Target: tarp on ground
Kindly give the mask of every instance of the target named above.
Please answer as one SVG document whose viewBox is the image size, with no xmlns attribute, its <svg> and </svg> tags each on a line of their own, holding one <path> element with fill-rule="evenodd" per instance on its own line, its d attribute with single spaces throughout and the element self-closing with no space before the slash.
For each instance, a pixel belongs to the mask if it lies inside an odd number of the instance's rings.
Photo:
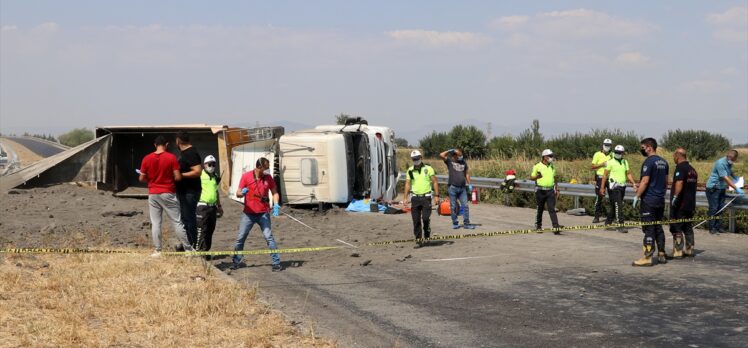
<svg viewBox="0 0 748 348">
<path fill-rule="evenodd" d="M 362 200 L 357 200 L 353 199 L 346 209 L 346 211 L 351 212 L 371 212 L 370 204 L 370 200 L 366 199 Z M 382 204 L 378 204 L 378 211 L 383 213 L 387 207 Z"/>
</svg>

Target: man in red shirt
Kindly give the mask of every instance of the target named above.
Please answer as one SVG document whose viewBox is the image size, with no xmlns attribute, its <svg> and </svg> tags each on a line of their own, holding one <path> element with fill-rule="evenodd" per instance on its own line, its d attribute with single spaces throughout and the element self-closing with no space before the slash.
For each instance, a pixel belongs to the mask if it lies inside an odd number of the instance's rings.
<svg viewBox="0 0 748 348">
<path fill-rule="evenodd" d="M 272 208 L 272 216 L 278 216 L 280 207 L 278 203 L 279 201 L 279 196 L 276 189 L 276 185 L 270 172 L 270 164 L 267 158 L 261 158 L 257 160 L 255 169 L 251 171 L 244 173 L 240 180 L 236 194 L 237 198 L 244 198 L 244 208 L 240 223 L 238 235 L 235 243 L 234 250 L 239 251 L 243 250 L 244 245 L 251 229 L 255 223 L 259 225 L 266 240 L 269 249 L 277 249 L 276 244 L 271 231 L 271 222 L 270 213 L 271 209 L 268 191 L 272 193 L 274 204 Z M 279 253 L 271 254 L 272 264 L 272 272 L 282 271 Z M 242 257 L 239 255 L 234 255 L 232 269 L 240 267 Z"/>
<path fill-rule="evenodd" d="M 149 211 L 152 228 L 152 237 L 155 247 L 155 251 L 151 256 L 156 257 L 160 256 L 161 248 L 161 226 L 162 212 L 166 212 L 167 216 L 171 221 L 179 241 L 186 251 L 194 251 L 187 237 L 185 228 L 180 218 L 180 207 L 176 195 L 176 187 L 175 182 L 181 180 L 182 176 L 176 156 L 166 151 L 168 144 L 164 136 L 157 136 L 154 141 L 156 151 L 144 157 L 139 172 L 139 181 L 147 183 L 149 192 Z"/>
</svg>

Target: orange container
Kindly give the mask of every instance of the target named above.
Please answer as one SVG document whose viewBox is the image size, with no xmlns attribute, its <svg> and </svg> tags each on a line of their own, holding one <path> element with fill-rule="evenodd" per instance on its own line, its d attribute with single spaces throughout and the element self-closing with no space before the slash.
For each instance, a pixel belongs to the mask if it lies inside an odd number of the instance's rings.
<svg viewBox="0 0 748 348">
<path fill-rule="evenodd" d="M 441 215 L 446 216 L 451 215 L 451 213 L 450 200 L 447 198 L 439 204 L 438 209 L 438 214 Z"/>
</svg>

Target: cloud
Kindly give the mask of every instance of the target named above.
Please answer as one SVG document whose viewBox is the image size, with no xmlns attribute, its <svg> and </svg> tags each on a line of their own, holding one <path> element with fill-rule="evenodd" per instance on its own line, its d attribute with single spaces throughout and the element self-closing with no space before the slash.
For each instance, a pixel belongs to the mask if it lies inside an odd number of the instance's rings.
<svg viewBox="0 0 748 348">
<path fill-rule="evenodd" d="M 708 14 L 706 19 L 708 23 L 715 25 L 725 25 L 744 26 L 748 25 L 748 6 L 737 6 L 729 9 L 722 13 L 718 13 Z"/>
<path fill-rule="evenodd" d="M 57 23 L 53 22 L 47 22 L 37 26 L 32 29 L 32 33 L 56 33 L 59 31 L 59 27 Z"/>
<path fill-rule="evenodd" d="M 442 31 L 444 32 L 417 29 L 411 30 L 398 30 L 386 32 L 386 35 L 399 42 L 416 44 L 431 47 L 464 46 L 479 46 L 490 42 L 490 38 L 478 33 L 466 32 Z"/>
<path fill-rule="evenodd" d="M 14 25 L 3 25 L 0 29 L 1 32 L 7 32 L 14 31 L 18 30 L 18 27 Z"/>
<path fill-rule="evenodd" d="M 625 52 L 620 54 L 616 57 L 615 62 L 619 64 L 630 65 L 635 65 L 644 64 L 650 61 L 650 58 L 644 55 L 639 52 Z"/>
<path fill-rule="evenodd" d="M 706 15 L 706 22 L 713 26 L 713 35 L 716 40 L 726 42 L 744 43 L 748 42 L 748 6 L 735 6 L 721 13 L 714 13 Z"/>
<path fill-rule="evenodd" d="M 529 21 L 530 17 L 521 15 L 515 15 L 511 16 L 507 16 L 494 19 L 489 26 L 496 29 L 505 29 L 512 30 L 517 29 L 521 27 Z"/>
<path fill-rule="evenodd" d="M 715 79 L 695 79 L 697 80 L 692 80 L 682 83 L 680 87 L 686 92 L 692 93 L 703 94 L 719 92 L 724 91 L 731 87 L 727 84 Z"/>
<path fill-rule="evenodd" d="M 528 34 L 550 38 L 568 40 L 582 40 L 608 38 L 623 38 L 640 37 L 657 29 L 654 25 L 643 22 L 615 17 L 603 12 L 581 8 L 572 10 L 545 12 L 539 13 L 531 17 L 523 16 L 511 16 L 497 18 L 490 23 L 493 28 L 508 30 L 515 30 L 520 27 Z"/>
</svg>

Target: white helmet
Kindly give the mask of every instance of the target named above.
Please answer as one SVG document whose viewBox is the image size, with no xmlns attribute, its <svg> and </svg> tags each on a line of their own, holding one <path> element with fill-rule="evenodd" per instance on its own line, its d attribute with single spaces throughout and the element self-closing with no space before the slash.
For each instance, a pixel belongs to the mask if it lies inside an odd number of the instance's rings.
<svg viewBox="0 0 748 348">
<path fill-rule="evenodd" d="M 612 140 L 610 139 L 606 139 L 603 141 L 603 145 L 612 145 Z"/>
<path fill-rule="evenodd" d="M 209 155 L 207 156 L 206 156 L 203 162 L 204 164 L 207 163 L 213 163 L 217 162 L 215 157 L 213 155 Z"/>
<path fill-rule="evenodd" d="M 553 153 L 550 149 L 547 149 L 543 150 L 541 155 L 544 156 L 552 156 L 553 154 Z"/>
<path fill-rule="evenodd" d="M 615 152 L 624 152 L 625 150 L 623 146 L 621 145 L 616 145 L 614 149 Z"/>
<path fill-rule="evenodd" d="M 420 151 L 418 150 L 413 150 L 411 153 L 410 157 L 412 158 L 421 157 L 422 157 L 422 155 Z"/>
</svg>

